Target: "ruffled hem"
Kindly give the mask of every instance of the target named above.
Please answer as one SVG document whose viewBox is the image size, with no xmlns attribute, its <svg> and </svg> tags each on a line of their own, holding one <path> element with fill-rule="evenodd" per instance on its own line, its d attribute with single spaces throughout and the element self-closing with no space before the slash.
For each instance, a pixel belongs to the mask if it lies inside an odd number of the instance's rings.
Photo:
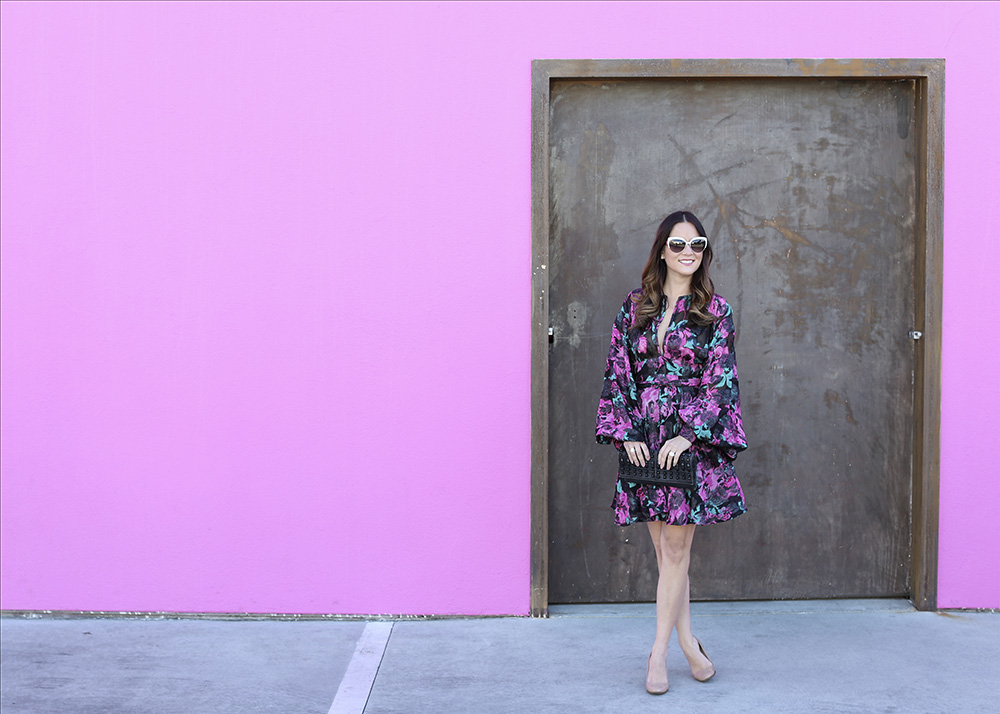
<svg viewBox="0 0 1000 714">
<path fill-rule="evenodd" d="M 709 525 L 729 521 L 745 513 L 747 509 L 740 483 L 733 474 L 725 483 L 709 490 L 703 486 L 694 490 L 689 490 L 664 486 L 638 485 L 618 479 L 611 505 L 616 523 L 622 527 L 639 522 L 660 521 L 672 525 Z"/>
<path fill-rule="evenodd" d="M 658 521 L 667 523 L 669 525 L 688 525 L 692 524 L 702 526 L 723 523 L 734 519 L 747 512 L 746 507 L 740 503 L 741 507 L 731 512 L 712 519 L 702 520 L 693 520 L 689 517 L 678 521 L 674 516 L 659 514 L 648 515 L 643 513 L 631 515 L 623 521 L 620 516 L 616 509 L 615 520 L 616 524 L 624 527 L 638 523 Z"/>
</svg>

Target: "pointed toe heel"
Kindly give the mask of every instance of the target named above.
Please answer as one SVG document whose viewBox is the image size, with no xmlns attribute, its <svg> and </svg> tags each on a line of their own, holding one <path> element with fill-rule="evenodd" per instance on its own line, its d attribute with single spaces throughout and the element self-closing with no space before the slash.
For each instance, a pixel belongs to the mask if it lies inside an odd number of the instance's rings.
<svg viewBox="0 0 1000 714">
<path fill-rule="evenodd" d="M 692 674 L 693 678 L 700 682 L 706 682 L 716 675 L 716 671 L 714 665 L 708 656 L 699 640 L 697 640 L 699 649 L 701 653 L 709 663 L 708 667 L 703 668 L 696 670 L 692 668 Z"/>
<path fill-rule="evenodd" d="M 651 654 L 647 664 L 647 669 L 645 686 L 648 693 L 654 695 L 661 695 L 666 693 L 669 688 L 669 681 L 666 679 L 661 682 L 651 681 L 650 674 Z"/>
</svg>

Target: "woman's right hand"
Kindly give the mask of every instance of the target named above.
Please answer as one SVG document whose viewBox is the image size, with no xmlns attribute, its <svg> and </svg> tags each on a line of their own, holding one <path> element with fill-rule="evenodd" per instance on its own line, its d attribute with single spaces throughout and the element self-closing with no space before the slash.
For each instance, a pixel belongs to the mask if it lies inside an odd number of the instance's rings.
<svg viewBox="0 0 1000 714">
<path fill-rule="evenodd" d="M 632 464 L 640 467 L 645 466 L 646 462 L 650 459 L 650 453 L 646 444 L 640 441 L 627 441 L 623 443 L 623 448 L 626 452 L 628 459 Z"/>
</svg>

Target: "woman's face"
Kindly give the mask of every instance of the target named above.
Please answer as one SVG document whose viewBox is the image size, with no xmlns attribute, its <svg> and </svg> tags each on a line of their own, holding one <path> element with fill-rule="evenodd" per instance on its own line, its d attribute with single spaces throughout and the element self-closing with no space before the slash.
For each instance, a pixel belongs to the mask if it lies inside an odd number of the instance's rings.
<svg viewBox="0 0 1000 714">
<path fill-rule="evenodd" d="M 671 231 L 667 242 L 664 246 L 661 254 L 667 264 L 668 270 L 687 277 L 693 276 L 700 266 L 703 254 L 694 252 L 689 244 L 679 253 L 674 253 L 669 247 L 669 238 L 680 238 L 688 242 L 700 235 L 692 223 L 685 222 L 676 224 Z"/>
</svg>

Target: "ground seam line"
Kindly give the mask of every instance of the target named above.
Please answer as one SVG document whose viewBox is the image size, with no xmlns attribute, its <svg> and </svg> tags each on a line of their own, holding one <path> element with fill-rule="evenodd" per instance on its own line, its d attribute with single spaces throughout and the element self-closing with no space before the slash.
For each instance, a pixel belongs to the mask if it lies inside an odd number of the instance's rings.
<svg viewBox="0 0 1000 714">
<path fill-rule="evenodd" d="M 394 622 L 370 622 L 365 625 L 352 657 L 330 708 L 327 714 L 363 714 L 382 660 L 393 626 Z"/>
</svg>

